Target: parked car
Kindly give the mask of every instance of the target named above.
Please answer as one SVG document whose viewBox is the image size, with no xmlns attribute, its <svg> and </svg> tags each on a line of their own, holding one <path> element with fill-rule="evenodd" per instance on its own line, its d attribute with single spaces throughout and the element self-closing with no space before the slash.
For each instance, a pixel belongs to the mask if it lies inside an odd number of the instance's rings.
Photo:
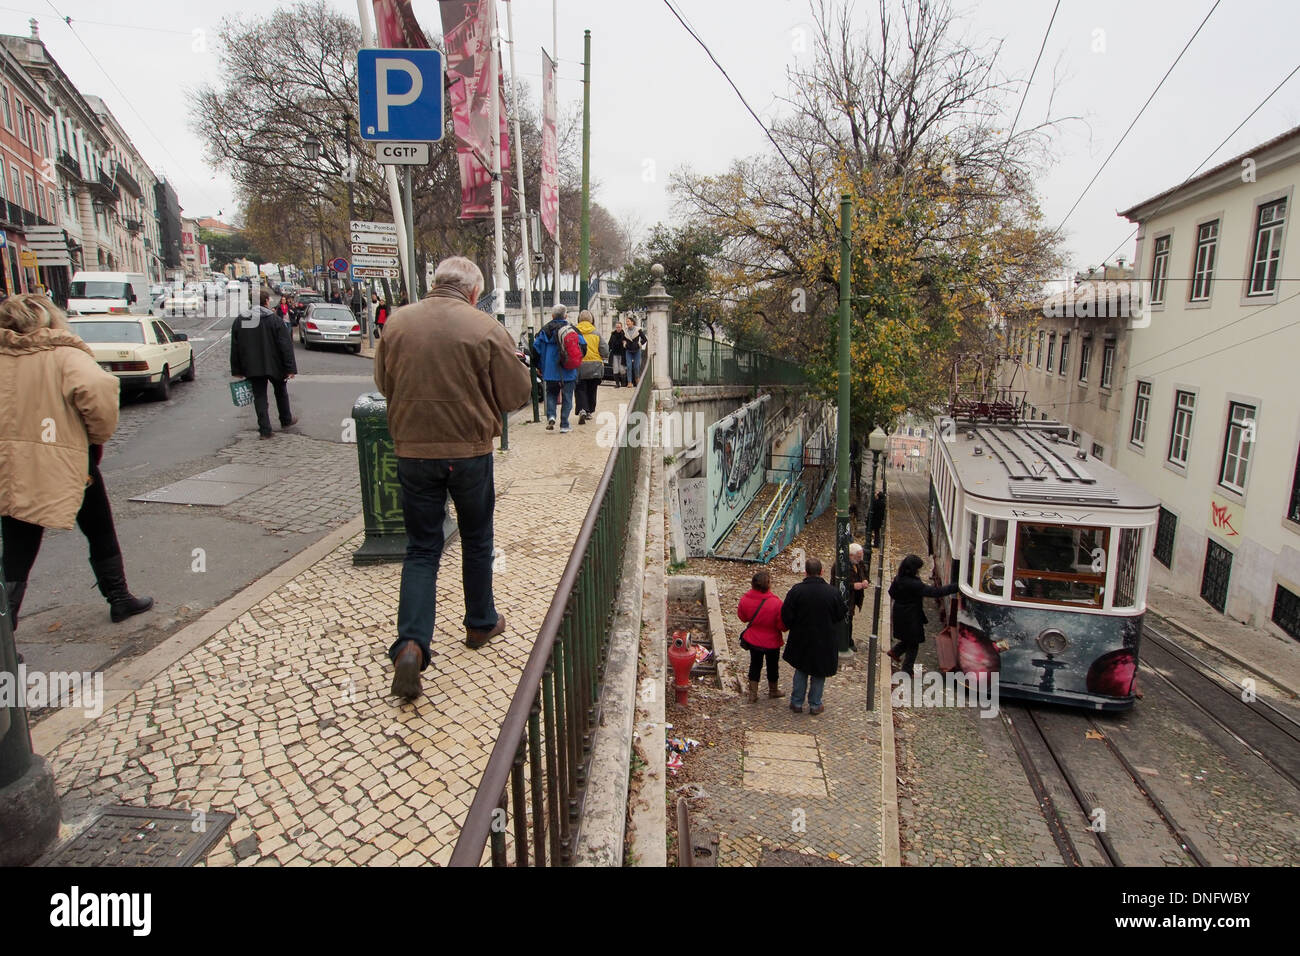
<svg viewBox="0 0 1300 956">
<path fill-rule="evenodd" d="M 85 341 L 99 365 L 119 378 L 122 391 L 133 389 L 148 389 L 156 400 L 168 400 L 172 382 L 178 380 L 192 382 L 196 376 L 194 352 L 186 334 L 174 332 L 166 322 L 154 318 L 121 315 L 110 317 L 69 317 L 70 330 Z"/>
<path fill-rule="evenodd" d="M 190 316 L 200 314 L 204 308 L 204 296 L 196 287 L 185 288 L 185 289 L 169 291 L 158 304 L 160 314 L 166 316 Z"/>
<path fill-rule="evenodd" d="M 317 302 L 310 305 L 298 325 L 299 341 L 308 349 L 320 344 L 348 346 L 355 353 L 360 353 L 362 340 L 361 327 L 347 305 Z"/>
</svg>

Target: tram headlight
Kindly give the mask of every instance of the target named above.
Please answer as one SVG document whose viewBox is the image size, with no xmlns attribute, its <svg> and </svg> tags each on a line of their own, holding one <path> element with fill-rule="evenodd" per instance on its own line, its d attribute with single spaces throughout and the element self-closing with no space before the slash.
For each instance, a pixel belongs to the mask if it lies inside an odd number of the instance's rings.
<svg viewBox="0 0 1300 956">
<path fill-rule="evenodd" d="M 1038 646 L 1046 653 L 1050 655 L 1058 655 L 1064 652 L 1069 645 L 1069 641 L 1063 632 L 1055 628 L 1048 628 L 1039 633 L 1036 639 Z"/>
</svg>

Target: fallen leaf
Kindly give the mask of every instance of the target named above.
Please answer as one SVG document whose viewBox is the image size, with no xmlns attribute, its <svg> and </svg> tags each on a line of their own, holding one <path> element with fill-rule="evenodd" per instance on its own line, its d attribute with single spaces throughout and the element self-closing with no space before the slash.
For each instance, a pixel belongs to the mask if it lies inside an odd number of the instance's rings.
<svg viewBox="0 0 1300 956">
<path fill-rule="evenodd" d="M 56 621 L 47 628 L 47 634 L 58 630 L 61 628 L 61 621 Z"/>
<path fill-rule="evenodd" d="M 1105 739 L 1103 734 L 1093 730 L 1088 730 L 1085 734 L 1085 739 L 1101 740 Z"/>
</svg>

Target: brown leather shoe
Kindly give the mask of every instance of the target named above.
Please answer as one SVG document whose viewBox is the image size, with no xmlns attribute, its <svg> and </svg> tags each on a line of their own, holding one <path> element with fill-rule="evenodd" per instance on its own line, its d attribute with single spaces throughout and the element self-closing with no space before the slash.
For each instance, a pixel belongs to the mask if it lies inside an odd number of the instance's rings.
<svg viewBox="0 0 1300 956">
<path fill-rule="evenodd" d="M 489 631 L 477 630 L 467 628 L 465 644 L 472 649 L 480 649 L 493 638 L 503 633 L 506 627 L 506 622 L 503 615 L 498 615 L 497 625 Z"/>
<path fill-rule="evenodd" d="M 783 693 L 779 690 L 778 682 L 774 681 L 769 681 L 769 690 L 768 697 L 771 699 L 775 699 L 783 697 Z"/>
<path fill-rule="evenodd" d="M 810 715 L 818 715 L 824 712 L 824 705 L 820 705 L 818 706 L 810 706 L 809 711 Z"/>
<path fill-rule="evenodd" d="M 759 682 L 751 679 L 748 683 L 748 701 L 755 704 L 758 700 L 758 692 Z"/>
<path fill-rule="evenodd" d="M 280 425 L 282 430 L 290 428 L 295 426 L 299 423 L 299 419 L 295 415 L 289 423 Z"/>
<path fill-rule="evenodd" d="M 407 640 L 399 650 L 394 662 L 394 676 L 391 690 L 391 694 L 410 700 L 417 698 L 421 692 L 421 674 L 422 654 L 419 646 L 413 640 Z"/>
</svg>

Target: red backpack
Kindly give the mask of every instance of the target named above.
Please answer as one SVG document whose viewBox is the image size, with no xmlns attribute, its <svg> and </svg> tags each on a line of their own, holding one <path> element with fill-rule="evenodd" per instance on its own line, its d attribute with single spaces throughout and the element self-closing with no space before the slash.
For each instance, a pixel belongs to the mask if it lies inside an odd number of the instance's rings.
<svg viewBox="0 0 1300 956">
<path fill-rule="evenodd" d="M 585 341 L 577 329 L 567 324 L 556 331 L 557 341 L 561 349 L 560 362 L 564 370 L 575 370 L 582 364 L 585 348 Z"/>
</svg>

